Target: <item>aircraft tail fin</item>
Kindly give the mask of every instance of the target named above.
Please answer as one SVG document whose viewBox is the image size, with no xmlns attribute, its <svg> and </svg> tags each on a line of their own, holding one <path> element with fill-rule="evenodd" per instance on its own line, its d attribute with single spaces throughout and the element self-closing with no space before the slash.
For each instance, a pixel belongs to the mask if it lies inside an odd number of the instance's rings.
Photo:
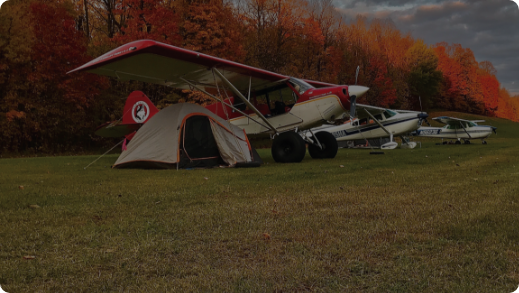
<svg viewBox="0 0 519 293">
<path fill-rule="evenodd" d="M 143 92 L 139 91 L 133 91 L 128 97 L 124 107 L 123 114 L 122 124 L 144 124 L 153 116 L 159 111 L 147 96 Z"/>
</svg>

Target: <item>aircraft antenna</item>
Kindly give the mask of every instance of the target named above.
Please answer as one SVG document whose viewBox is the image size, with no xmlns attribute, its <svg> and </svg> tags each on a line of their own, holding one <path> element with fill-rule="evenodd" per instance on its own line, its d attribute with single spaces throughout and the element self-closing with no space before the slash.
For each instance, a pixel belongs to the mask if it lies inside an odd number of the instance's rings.
<svg viewBox="0 0 519 293">
<path fill-rule="evenodd" d="M 357 81 L 360 68 L 360 66 L 357 66 L 355 78 L 355 85 L 357 85 Z"/>
</svg>

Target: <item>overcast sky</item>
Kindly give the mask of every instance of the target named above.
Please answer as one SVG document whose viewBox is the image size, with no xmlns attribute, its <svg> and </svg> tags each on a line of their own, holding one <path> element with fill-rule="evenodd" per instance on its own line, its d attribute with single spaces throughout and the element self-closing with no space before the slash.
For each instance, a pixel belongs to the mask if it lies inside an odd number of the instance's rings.
<svg viewBox="0 0 519 293">
<path fill-rule="evenodd" d="M 416 39 L 422 39 L 428 44 L 435 44 L 439 42 L 458 43 L 464 48 L 469 48 L 473 51 L 477 61 L 491 61 L 497 71 L 497 77 L 503 87 L 508 89 L 512 95 L 519 95 L 519 9 L 517 4 L 510 0 L 469 0 L 457 1 L 435 0 L 334 0 L 334 4 L 338 11 L 344 15 L 347 22 L 354 20 L 357 14 L 362 14 L 369 18 L 391 19 L 403 33 L 409 32 Z"/>
</svg>

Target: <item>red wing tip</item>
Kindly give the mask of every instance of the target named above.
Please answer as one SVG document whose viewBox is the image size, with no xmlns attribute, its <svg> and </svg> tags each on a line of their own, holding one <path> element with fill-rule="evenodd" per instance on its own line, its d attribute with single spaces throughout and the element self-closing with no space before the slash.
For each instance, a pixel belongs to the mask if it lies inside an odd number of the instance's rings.
<svg viewBox="0 0 519 293">
<path fill-rule="evenodd" d="M 124 56 L 129 53 L 138 52 L 136 51 L 155 45 L 159 45 L 163 43 L 148 39 L 143 39 L 141 40 L 137 40 L 120 46 L 90 61 L 85 64 L 66 73 L 67 74 L 88 70 L 110 60 Z"/>
</svg>

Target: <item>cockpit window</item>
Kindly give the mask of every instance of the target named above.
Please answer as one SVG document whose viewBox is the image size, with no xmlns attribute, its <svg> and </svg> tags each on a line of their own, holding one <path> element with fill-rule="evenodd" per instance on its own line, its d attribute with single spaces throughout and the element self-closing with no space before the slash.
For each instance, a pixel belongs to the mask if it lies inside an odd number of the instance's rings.
<svg viewBox="0 0 519 293">
<path fill-rule="evenodd" d="M 397 113 L 391 110 L 387 109 L 384 112 L 384 113 L 387 118 L 392 117 L 396 115 L 397 115 Z"/>
<path fill-rule="evenodd" d="M 314 89 L 315 87 L 302 80 L 295 78 L 290 78 L 289 81 L 299 94 L 303 94 L 305 92 L 309 89 Z"/>
</svg>

